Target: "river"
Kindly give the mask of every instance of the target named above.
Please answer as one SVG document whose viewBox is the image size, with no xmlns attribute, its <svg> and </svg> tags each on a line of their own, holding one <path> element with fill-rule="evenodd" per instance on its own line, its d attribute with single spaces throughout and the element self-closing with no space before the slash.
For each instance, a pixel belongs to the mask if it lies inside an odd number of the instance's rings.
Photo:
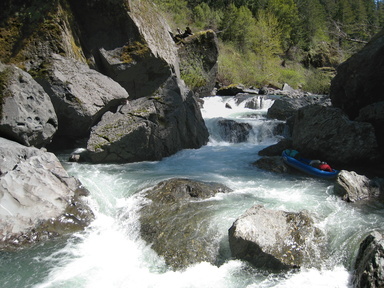
<svg viewBox="0 0 384 288">
<path fill-rule="evenodd" d="M 356 205 L 344 202 L 333 194 L 333 182 L 311 178 L 304 175 L 285 175 L 260 170 L 251 164 L 259 158 L 258 151 L 279 140 L 273 132 L 279 122 L 264 119 L 266 112 L 272 101 L 264 101 L 260 110 L 252 110 L 236 104 L 232 97 L 213 97 L 205 99 L 203 115 L 211 134 L 209 144 L 199 149 L 183 150 L 161 161 L 135 163 L 120 165 L 95 165 L 65 162 L 69 154 L 58 155 L 68 172 L 81 180 L 91 193 L 89 201 L 96 217 L 93 223 L 84 231 L 66 238 L 44 243 L 17 253 L 0 253 L 0 288 L 87 287 L 91 288 L 104 287 L 118 288 L 127 287 L 213 287 L 217 288 L 264 287 L 350 287 L 351 272 L 359 244 L 370 231 L 381 228 L 384 218 L 384 207 L 379 204 Z M 307 209 L 313 217 L 316 224 L 327 236 L 329 257 L 321 260 L 322 268 L 304 268 L 299 271 L 271 274 L 254 268 L 242 261 L 231 259 L 228 247 L 221 252 L 222 264 L 217 266 L 206 263 L 197 264 L 182 271 L 174 271 L 168 268 L 163 261 L 139 235 L 138 211 L 145 201 L 139 192 L 165 179 L 181 177 L 199 180 L 220 182 L 234 189 L 232 193 L 220 194 L 208 200 L 210 209 L 207 214 L 219 241 L 226 242 L 228 230 L 234 221 L 252 205 L 261 204 L 268 208 L 296 212 Z M 247 142 L 234 144 L 223 141 L 217 131 L 217 122 L 220 117 L 250 123 L 253 129 Z M 227 102 L 233 109 L 224 108 Z"/>
</svg>

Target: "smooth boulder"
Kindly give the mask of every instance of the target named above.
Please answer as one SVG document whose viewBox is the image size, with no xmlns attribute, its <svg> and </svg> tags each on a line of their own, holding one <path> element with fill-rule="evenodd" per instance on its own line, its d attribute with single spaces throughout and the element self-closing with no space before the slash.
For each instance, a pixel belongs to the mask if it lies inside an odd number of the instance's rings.
<svg viewBox="0 0 384 288">
<path fill-rule="evenodd" d="M 213 203 L 209 201 L 200 201 L 214 196 L 218 193 L 229 193 L 231 189 L 219 183 L 207 182 L 185 179 L 174 178 L 160 182 L 153 188 L 145 192 L 145 197 L 150 200 L 140 211 L 141 234 L 143 238 L 160 256 L 164 257 L 165 262 L 175 270 L 182 269 L 200 262 L 208 262 L 215 264 L 219 251 L 220 244 L 217 235 L 218 231 L 212 225 L 210 218 L 214 213 L 211 208 Z"/>
<path fill-rule="evenodd" d="M 5 65 L 0 63 L 0 93 L 1 97 L 0 110 L 0 132 L 1 136 L 9 138 L 27 146 L 43 147 L 51 141 L 58 128 L 58 120 L 49 96 L 45 93 L 42 87 L 26 72 L 12 65 Z"/>
<path fill-rule="evenodd" d="M 272 210 L 268 209 L 261 205 L 255 205 L 249 209 L 235 221 L 229 231 L 229 242 L 231 251 L 234 258 L 248 261 L 256 267 L 273 271 L 278 271 L 302 267 L 317 267 L 320 263 L 320 259 L 324 254 L 325 237 L 321 230 L 315 227 L 313 220 L 306 211 L 296 213 L 290 212 Z"/>
<path fill-rule="evenodd" d="M 68 175 L 55 155 L 32 147 L 27 147 L 0 137 L 0 250 L 8 250 L 18 248 L 41 241 L 82 230 L 93 220 L 93 214 L 90 208 L 82 196 L 86 196 L 89 192 L 82 186 L 79 180 Z"/>
</svg>

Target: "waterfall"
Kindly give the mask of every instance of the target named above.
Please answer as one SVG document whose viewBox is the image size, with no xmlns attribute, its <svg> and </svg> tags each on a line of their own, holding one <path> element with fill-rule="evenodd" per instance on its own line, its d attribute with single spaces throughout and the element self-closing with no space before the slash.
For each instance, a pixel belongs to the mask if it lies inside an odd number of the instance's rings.
<svg viewBox="0 0 384 288">
<path fill-rule="evenodd" d="M 204 98 L 205 102 L 202 111 L 204 118 L 210 134 L 210 141 L 216 143 L 226 143 L 224 142 L 235 143 L 246 142 L 254 144 L 268 144 L 273 143 L 283 136 L 284 128 L 284 122 L 276 120 L 268 120 L 265 116 L 268 110 L 272 105 L 274 100 L 266 98 L 262 96 L 255 96 L 245 99 L 231 97 L 227 97 L 213 96 L 215 97 Z"/>
</svg>

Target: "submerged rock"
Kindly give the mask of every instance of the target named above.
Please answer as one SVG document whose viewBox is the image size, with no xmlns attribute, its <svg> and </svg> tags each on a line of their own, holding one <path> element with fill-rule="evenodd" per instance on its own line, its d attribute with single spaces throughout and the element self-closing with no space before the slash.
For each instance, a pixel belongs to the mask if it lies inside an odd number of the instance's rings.
<svg viewBox="0 0 384 288">
<path fill-rule="evenodd" d="M 290 172 L 291 168 L 284 164 L 284 163 L 281 156 L 270 156 L 268 157 L 263 157 L 254 162 L 253 165 L 261 169 L 273 172 L 280 173 L 285 173 Z"/>
<path fill-rule="evenodd" d="M 51 141 L 58 128 L 58 122 L 56 114 L 50 98 L 44 91 L 42 87 L 28 74 L 15 66 L 9 65 L 4 65 L 0 63 L 0 95 L 1 100 L 0 107 L 0 134 L 4 137 L 11 139 L 28 146 L 43 147 Z"/>
<path fill-rule="evenodd" d="M 353 287 L 360 288 L 369 288 L 384 287 L 384 237 L 382 233 L 376 231 L 369 234 L 360 245 L 354 268 Z"/>
<path fill-rule="evenodd" d="M 248 123 L 243 123 L 237 122 L 233 120 L 224 119 L 218 121 L 219 131 L 221 138 L 225 141 L 232 143 L 238 143 L 245 142 L 247 141 L 251 131 L 252 131 L 252 126 Z"/>
<path fill-rule="evenodd" d="M 211 209 L 212 202 L 206 201 L 199 201 L 212 197 L 218 193 L 226 193 L 231 191 L 231 189 L 221 184 L 209 182 L 203 182 L 185 179 L 171 179 L 159 183 L 152 189 L 144 193 L 150 202 L 142 208 L 140 212 L 141 234 L 144 240 L 152 245 L 151 246 L 160 256 L 164 257 L 165 263 L 175 269 L 180 269 L 185 268 L 193 264 L 205 261 L 209 262 L 213 264 L 217 261 L 217 257 L 219 248 L 219 240 L 216 236 L 217 232 L 210 222 L 210 218 L 213 213 Z"/>
<path fill-rule="evenodd" d="M 5 139 L 0 137 L 0 250 L 6 250 L 13 249 L 84 229 L 93 218 L 93 213 L 82 197 L 89 193 L 76 178 L 69 176 L 57 158 L 53 154 L 34 148 L 30 148 Z"/>
<path fill-rule="evenodd" d="M 320 259 L 324 252 L 325 239 L 324 235 L 319 229 L 314 226 L 313 221 L 306 211 L 297 213 L 269 210 L 260 205 L 256 205 L 249 209 L 239 218 L 235 221 L 229 231 L 229 242 L 233 258 L 247 260 L 256 267 L 276 271 L 301 267 L 317 267 L 320 263 Z"/>
</svg>

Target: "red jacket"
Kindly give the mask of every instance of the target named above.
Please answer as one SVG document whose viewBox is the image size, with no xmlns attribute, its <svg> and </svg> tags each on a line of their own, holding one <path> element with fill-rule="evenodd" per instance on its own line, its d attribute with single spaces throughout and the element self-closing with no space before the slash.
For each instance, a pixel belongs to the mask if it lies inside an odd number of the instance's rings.
<svg viewBox="0 0 384 288">
<path fill-rule="evenodd" d="M 322 170 L 326 171 L 331 172 L 333 171 L 331 167 L 327 164 L 320 164 L 319 167 L 320 170 Z"/>
</svg>

